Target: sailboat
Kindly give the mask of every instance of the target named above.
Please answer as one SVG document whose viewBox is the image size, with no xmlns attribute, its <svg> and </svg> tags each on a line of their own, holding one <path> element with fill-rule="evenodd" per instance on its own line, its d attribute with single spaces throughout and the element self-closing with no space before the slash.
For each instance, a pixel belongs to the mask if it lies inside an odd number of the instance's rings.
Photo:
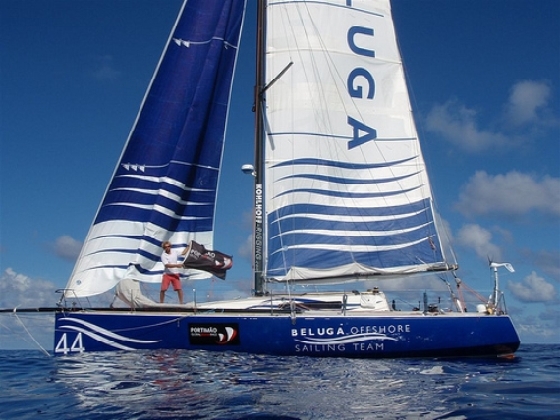
<svg viewBox="0 0 560 420">
<path fill-rule="evenodd" d="M 161 243 L 168 241 L 178 250 L 197 243 L 213 255 L 215 213 L 229 109 L 234 76 L 246 8 L 245 0 L 187 0 L 183 5 L 144 98 L 140 110 L 67 285 L 62 293 L 55 316 L 54 353 L 61 355 L 79 352 L 150 349 L 177 349 L 242 352 L 259 354 L 357 358 L 511 356 L 521 344 L 499 289 L 498 268 L 514 269 L 507 263 L 490 263 L 496 281 L 491 296 L 470 309 L 462 297 L 462 285 L 438 215 L 411 110 L 405 77 L 388 0 L 258 0 L 256 86 L 254 94 L 255 128 L 254 162 L 241 168 L 254 180 L 253 293 L 245 298 L 210 302 L 162 303 L 150 299 L 143 291 L 143 284 L 160 284 L 163 271 Z M 381 284 L 434 275 L 449 289 L 448 307 L 430 302 L 426 293 L 415 308 L 398 310 L 380 288 Z M 216 273 L 186 265 L 180 271 L 182 279 L 206 281 Z M 113 292 L 114 303 L 103 308 L 89 305 L 92 296 Z M 296 292 L 299 285 L 307 285 L 314 291 Z"/>
</svg>

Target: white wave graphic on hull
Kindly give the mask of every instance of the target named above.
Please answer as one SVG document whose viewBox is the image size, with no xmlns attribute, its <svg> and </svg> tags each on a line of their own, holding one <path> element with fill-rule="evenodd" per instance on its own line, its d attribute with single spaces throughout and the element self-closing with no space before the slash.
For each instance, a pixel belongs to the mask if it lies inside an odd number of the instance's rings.
<svg viewBox="0 0 560 420">
<path fill-rule="evenodd" d="M 115 348 L 123 350 L 135 350 L 135 348 L 119 343 L 123 342 L 147 344 L 155 343 L 158 341 L 150 340 L 139 340 L 130 338 L 117 334 L 93 324 L 79 319 L 71 318 L 64 318 L 59 321 L 73 322 L 80 324 L 85 328 L 73 325 L 60 325 L 59 328 L 79 332 L 97 341 Z M 118 340 L 119 342 L 114 340 Z"/>
<path fill-rule="evenodd" d="M 302 339 L 295 340 L 304 344 L 322 344 L 327 345 L 346 344 L 363 342 L 370 341 L 383 341 L 387 340 L 394 341 L 399 341 L 395 338 L 389 337 L 382 334 L 368 333 L 358 334 L 353 335 L 334 338 L 309 338 L 304 340 Z"/>
</svg>

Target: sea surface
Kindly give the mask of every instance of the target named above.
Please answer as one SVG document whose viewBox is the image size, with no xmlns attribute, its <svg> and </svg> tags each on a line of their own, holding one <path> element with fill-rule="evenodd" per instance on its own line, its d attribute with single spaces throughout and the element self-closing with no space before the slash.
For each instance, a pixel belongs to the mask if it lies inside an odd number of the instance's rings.
<svg viewBox="0 0 560 420">
<path fill-rule="evenodd" d="M 56 357 L 34 350 L 0 350 L 0 419 L 321 419 L 560 419 L 560 345 L 524 344 L 514 360 L 476 359 L 402 359 L 374 360 L 333 358 L 283 357 L 177 350 L 94 353 Z"/>
</svg>

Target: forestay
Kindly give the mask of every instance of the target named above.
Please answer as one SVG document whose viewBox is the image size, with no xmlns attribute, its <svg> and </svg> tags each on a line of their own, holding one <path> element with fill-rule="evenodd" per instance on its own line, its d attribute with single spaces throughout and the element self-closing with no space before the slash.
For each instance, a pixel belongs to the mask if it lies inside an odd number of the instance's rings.
<svg viewBox="0 0 560 420">
<path fill-rule="evenodd" d="M 380 274 L 392 275 L 447 268 L 435 224 L 431 190 L 412 114 L 388 0 L 324 0 L 312 2 L 273 0 L 268 3 L 267 18 L 266 74 L 268 82 L 276 77 L 292 61 L 292 65 L 266 92 L 265 143 L 267 239 L 267 277 L 272 280 L 327 281 L 352 280 Z"/>
<path fill-rule="evenodd" d="M 244 0 L 189 0 L 183 7 L 144 99 L 142 106 L 109 186 L 85 241 L 82 251 L 69 282 L 67 296 L 87 296 L 101 293 L 111 288 L 124 278 L 153 282 L 159 281 L 164 266 L 160 263 L 161 241 L 169 240 L 178 247 L 184 247 L 192 239 L 211 248 L 212 244 L 216 191 L 222 155 L 227 112 L 245 2 Z"/>
</svg>

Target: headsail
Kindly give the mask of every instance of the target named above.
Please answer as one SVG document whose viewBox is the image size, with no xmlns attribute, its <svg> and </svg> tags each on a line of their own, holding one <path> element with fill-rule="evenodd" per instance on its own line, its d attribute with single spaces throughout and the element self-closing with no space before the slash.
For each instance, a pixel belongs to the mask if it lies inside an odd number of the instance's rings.
<svg viewBox="0 0 560 420">
<path fill-rule="evenodd" d="M 216 192 L 221 161 L 228 106 L 245 4 L 245 0 L 222 0 L 218 2 L 203 0 L 187 0 L 184 4 L 143 102 L 141 109 L 106 193 L 88 235 L 67 287 L 73 296 L 89 296 L 109 290 L 124 277 L 159 283 L 163 267 L 160 262 L 162 240 L 171 240 L 173 244 L 184 247 L 193 239 L 212 248 Z"/>
<path fill-rule="evenodd" d="M 444 257 L 435 222 L 431 190 L 412 114 L 400 55 L 396 41 L 389 0 L 325 0 L 309 2 L 271 0 L 268 5 L 267 22 L 266 70 L 267 80 L 272 80 L 292 61 L 292 66 L 266 91 L 265 144 L 267 231 L 267 278 L 300 281 L 354 279 L 371 275 L 391 275 L 445 269 Z"/>
</svg>

